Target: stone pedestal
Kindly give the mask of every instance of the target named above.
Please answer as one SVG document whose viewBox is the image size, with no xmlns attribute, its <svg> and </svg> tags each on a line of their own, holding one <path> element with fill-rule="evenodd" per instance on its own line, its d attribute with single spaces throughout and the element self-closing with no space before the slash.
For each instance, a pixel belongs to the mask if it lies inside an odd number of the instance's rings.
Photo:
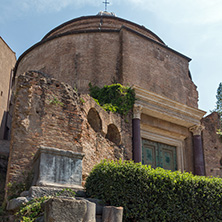
<svg viewBox="0 0 222 222">
<path fill-rule="evenodd" d="M 55 221 L 56 222 L 63 222 L 84 221 L 84 218 L 87 212 L 87 203 L 83 200 L 76 200 L 56 198 L 53 198 L 48 200 L 45 204 L 45 208 L 44 221 L 47 222 Z"/>
<path fill-rule="evenodd" d="M 84 154 L 80 153 L 76 153 L 71 151 L 67 151 L 59 149 L 46 147 L 40 147 L 33 159 L 33 165 L 34 177 L 32 185 L 37 186 L 46 186 L 75 188 L 82 185 L 82 161 Z"/>
</svg>

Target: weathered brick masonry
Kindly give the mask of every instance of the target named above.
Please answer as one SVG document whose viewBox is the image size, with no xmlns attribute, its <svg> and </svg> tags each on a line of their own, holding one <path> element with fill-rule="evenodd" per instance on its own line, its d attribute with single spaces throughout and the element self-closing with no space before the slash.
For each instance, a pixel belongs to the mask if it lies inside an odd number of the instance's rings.
<svg viewBox="0 0 222 222">
<path fill-rule="evenodd" d="M 9 131 L 10 125 L 11 115 L 9 115 L 9 100 L 11 92 L 12 72 L 13 69 L 16 62 L 16 58 L 15 54 L 7 44 L 2 38 L 0 35 L 0 207 L 4 198 L 4 191 L 5 181 L 7 169 L 7 164 L 9 153 L 9 146 L 10 142 L 8 140 L 10 137 L 10 129 Z"/>
<path fill-rule="evenodd" d="M 109 137 L 107 133 L 109 125 L 115 125 L 119 133 L 121 138 L 131 138 L 131 123 L 126 123 L 118 114 L 109 114 L 96 104 L 93 99 L 86 95 L 79 96 L 75 90 L 67 84 L 58 81 L 38 72 L 28 72 L 18 77 L 17 88 L 15 93 L 14 110 L 14 114 L 12 124 L 12 131 L 9 164 L 7 178 L 7 182 L 18 182 L 23 180 L 27 173 L 31 168 L 32 159 L 40 145 L 78 152 L 85 154 L 83 165 L 83 178 L 89 173 L 94 165 L 103 159 L 128 159 L 132 158 L 132 152 L 131 141 L 124 139 L 120 141 L 117 145 L 108 139 Z M 88 113 L 91 108 L 99 113 L 103 126 L 102 130 L 97 132 L 93 129 L 88 121 Z"/>
<path fill-rule="evenodd" d="M 206 175 L 209 176 L 218 176 L 222 177 L 222 141 L 220 137 L 216 133 L 218 129 L 221 129 L 221 126 L 219 114 L 215 112 L 214 112 L 202 119 L 202 122 L 205 127 L 205 130 L 203 130 L 203 142 L 205 162 Z"/>
<path fill-rule="evenodd" d="M 10 90 L 12 78 L 12 71 L 14 67 L 16 62 L 16 58 L 15 54 L 10 48 L 4 41 L 0 36 L 0 140 L 8 139 L 9 137 L 8 127 L 10 126 L 10 119 L 8 115 L 9 100 L 10 94 L 11 88 Z"/>
</svg>

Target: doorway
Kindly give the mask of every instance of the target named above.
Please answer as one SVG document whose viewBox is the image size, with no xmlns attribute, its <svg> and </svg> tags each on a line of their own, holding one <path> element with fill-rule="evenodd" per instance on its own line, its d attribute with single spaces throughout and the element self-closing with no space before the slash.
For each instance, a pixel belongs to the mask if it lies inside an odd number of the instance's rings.
<svg viewBox="0 0 222 222">
<path fill-rule="evenodd" d="M 150 165 L 154 168 L 159 167 L 161 167 L 165 169 L 174 171 L 177 170 L 177 160 L 176 147 L 162 143 L 156 142 L 150 140 L 144 139 L 142 139 L 142 164 L 149 165 Z"/>
</svg>

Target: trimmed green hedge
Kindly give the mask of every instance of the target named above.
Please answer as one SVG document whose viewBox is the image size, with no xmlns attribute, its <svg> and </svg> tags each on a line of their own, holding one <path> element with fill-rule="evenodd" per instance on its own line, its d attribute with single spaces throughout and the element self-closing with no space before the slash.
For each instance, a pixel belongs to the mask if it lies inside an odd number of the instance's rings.
<svg viewBox="0 0 222 222">
<path fill-rule="evenodd" d="M 209 221 L 211 222 L 222 221 L 222 179 L 218 178 L 208 178 L 199 176 L 195 176 L 190 173 L 172 172 L 161 168 L 153 169 L 149 166 L 140 164 L 136 164 L 131 161 L 127 161 L 109 162 L 105 160 L 93 168 L 85 184 L 87 195 L 93 197 L 101 199 L 106 203 L 110 205 L 124 207 L 124 221 L 155 221 L 162 222 L 166 221 L 173 222 L 186 222 Z"/>
</svg>

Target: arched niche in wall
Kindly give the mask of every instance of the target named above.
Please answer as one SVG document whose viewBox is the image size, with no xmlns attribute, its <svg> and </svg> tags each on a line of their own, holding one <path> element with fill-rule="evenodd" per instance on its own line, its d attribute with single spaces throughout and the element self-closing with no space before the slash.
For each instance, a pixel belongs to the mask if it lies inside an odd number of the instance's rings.
<svg viewBox="0 0 222 222">
<path fill-rule="evenodd" d="M 88 113 L 87 118 L 88 121 L 92 128 L 97 132 L 101 132 L 102 130 L 102 122 L 99 114 L 95 108 L 91 108 Z"/>
<path fill-rule="evenodd" d="M 106 138 L 113 142 L 117 145 L 120 145 L 121 139 L 120 133 L 118 129 L 114 124 L 110 124 L 109 126 L 108 124 L 108 128 Z"/>
</svg>

